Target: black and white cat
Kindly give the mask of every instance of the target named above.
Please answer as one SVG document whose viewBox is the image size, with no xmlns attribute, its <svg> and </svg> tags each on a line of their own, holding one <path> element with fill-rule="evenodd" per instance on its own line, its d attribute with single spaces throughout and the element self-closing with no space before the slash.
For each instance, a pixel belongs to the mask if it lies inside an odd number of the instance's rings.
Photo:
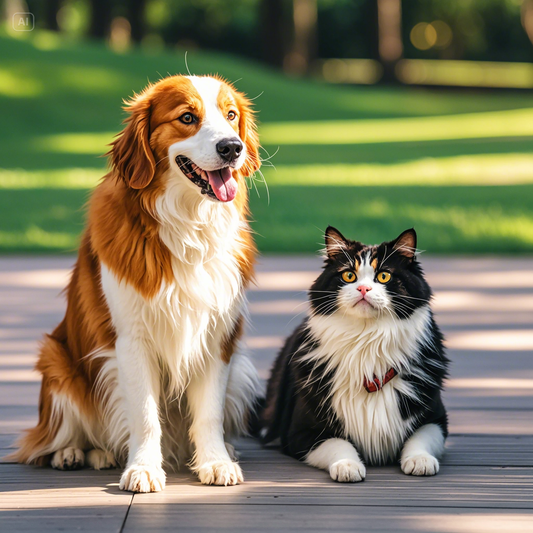
<svg viewBox="0 0 533 533">
<path fill-rule="evenodd" d="M 416 232 L 411 228 L 394 240 L 374 247 L 346 239 L 335 227 L 326 229 L 326 257 L 324 269 L 309 291 L 310 314 L 288 339 L 275 362 L 268 385 L 266 404 L 263 414 L 263 441 L 267 444 L 280 440 L 282 451 L 317 468 L 328 470 L 333 480 L 344 482 L 363 481 L 366 475 L 365 464 L 383 464 L 399 460 L 404 474 L 433 475 L 439 471 L 438 457 L 442 454 L 447 433 L 447 416 L 441 397 L 448 361 L 444 354 L 443 337 L 435 321 L 430 307 L 431 291 L 416 257 Z"/>
</svg>

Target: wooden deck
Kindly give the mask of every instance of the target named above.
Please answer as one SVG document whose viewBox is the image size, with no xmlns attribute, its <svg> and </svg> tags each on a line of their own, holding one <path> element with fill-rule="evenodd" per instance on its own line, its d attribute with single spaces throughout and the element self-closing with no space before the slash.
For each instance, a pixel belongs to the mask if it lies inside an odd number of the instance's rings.
<svg viewBox="0 0 533 533">
<path fill-rule="evenodd" d="M 435 307 L 438 319 L 446 333 L 452 365 L 445 401 L 450 412 L 451 434 L 439 475 L 430 479 L 404 476 L 397 467 L 368 468 L 367 481 L 356 485 L 337 484 L 325 473 L 308 467 L 245 439 L 240 448 L 246 483 L 235 487 L 204 487 L 187 472 L 170 474 L 164 493 L 135 495 L 118 491 L 119 471 L 90 471 L 64 472 L 5 463 L 0 464 L 0 532 L 42 531 L 150 532 L 169 531 L 362 531 L 479 533 L 504 532 L 533 532 L 533 282 L 533 259 L 456 259 L 426 258 L 424 262 L 436 294 Z M 38 338 L 60 320 L 64 304 L 58 295 L 65 283 L 72 257 L 60 258 L 2 258 L 0 262 L 0 455 L 4 455 L 20 430 L 35 424 L 39 379 L 32 371 Z M 304 310 L 305 292 L 320 265 L 314 258 L 267 258 L 262 260 L 258 288 L 250 292 L 253 329 L 248 334 L 248 345 L 262 377 L 266 377 L 277 347 L 299 320 L 295 315 Z"/>
</svg>

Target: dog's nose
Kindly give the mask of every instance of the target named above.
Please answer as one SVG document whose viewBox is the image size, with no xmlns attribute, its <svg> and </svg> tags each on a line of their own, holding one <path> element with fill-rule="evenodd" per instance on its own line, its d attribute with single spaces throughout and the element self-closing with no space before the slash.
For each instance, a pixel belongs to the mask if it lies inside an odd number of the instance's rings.
<svg viewBox="0 0 533 533">
<path fill-rule="evenodd" d="M 238 139 L 232 138 L 234 139 L 225 139 L 216 144 L 216 149 L 218 153 L 225 161 L 229 162 L 233 162 L 240 156 L 242 152 L 243 146 L 242 142 Z"/>
</svg>

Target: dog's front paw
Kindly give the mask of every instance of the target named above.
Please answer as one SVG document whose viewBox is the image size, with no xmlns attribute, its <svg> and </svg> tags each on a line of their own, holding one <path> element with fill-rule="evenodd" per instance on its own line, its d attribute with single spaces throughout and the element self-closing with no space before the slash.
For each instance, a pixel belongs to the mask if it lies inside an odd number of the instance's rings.
<svg viewBox="0 0 533 533">
<path fill-rule="evenodd" d="M 433 456 L 427 453 L 421 453 L 401 460 L 401 468 L 404 473 L 408 475 L 423 476 L 429 476 L 436 475 L 439 471 L 439 461 Z"/>
<path fill-rule="evenodd" d="M 89 451 L 86 455 L 86 462 L 88 466 L 93 468 L 94 470 L 98 470 L 116 468 L 117 464 L 112 452 L 110 452 L 98 449 L 94 449 Z"/>
<path fill-rule="evenodd" d="M 366 476 L 366 467 L 360 462 L 348 459 L 343 459 L 332 464 L 329 469 L 329 472 L 332 479 L 339 482 L 359 482 L 364 480 Z"/>
<path fill-rule="evenodd" d="M 56 469 L 63 470 L 75 470 L 83 467 L 85 462 L 85 456 L 83 450 L 72 447 L 68 447 L 61 450 L 56 451 L 53 456 L 51 462 L 51 466 Z"/>
<path fill-rule="evenodd" d="M 202 464 L 197 470 L 198 476 L 202 484 L 211 485 L 221 485 L 225 486 L 232 485 L 236 485 L 244 480 L 241 468 L 237 463 L 227 460 L 221 460 Z"/>
<path fill-rule="evenodd" d="M 164 472 L 160 467 L 144 465 L 132 465 L 123 472 L 120 482 L 119 488 L 122 490 L 138 493 L 158 492 L 164 489 L 166 477 Z"/>
</svg>

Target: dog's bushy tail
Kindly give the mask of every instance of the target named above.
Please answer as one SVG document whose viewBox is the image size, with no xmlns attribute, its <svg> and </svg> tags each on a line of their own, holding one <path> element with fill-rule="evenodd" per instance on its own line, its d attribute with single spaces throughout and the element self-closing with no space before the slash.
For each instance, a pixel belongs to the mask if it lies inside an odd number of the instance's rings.
<svg viewBox="0 0 533 533">
<path fill-rule="evenodd" d="M 261 395 L 256 397 L 253 405 L 251 409 L 248 421 L 248 433 L 252 436 L 256 438 L 260 438 L 260 432 L 264 425 L 263 414 L 266 404 L 266 397 L 263 395 Z"/>
<path fill-rule="evenodd" d="M 224 419 L 224 426 L 225 438 L 227 441 L 245 435 L 253 434 L 251 429 L 255 428 L 259 403 L 262 396 L 260 389 L 260 381 L 256 370 L 250 359 L 241 353 L 237 352 L 232 356 L 226 396 Z"/>
</svg>

